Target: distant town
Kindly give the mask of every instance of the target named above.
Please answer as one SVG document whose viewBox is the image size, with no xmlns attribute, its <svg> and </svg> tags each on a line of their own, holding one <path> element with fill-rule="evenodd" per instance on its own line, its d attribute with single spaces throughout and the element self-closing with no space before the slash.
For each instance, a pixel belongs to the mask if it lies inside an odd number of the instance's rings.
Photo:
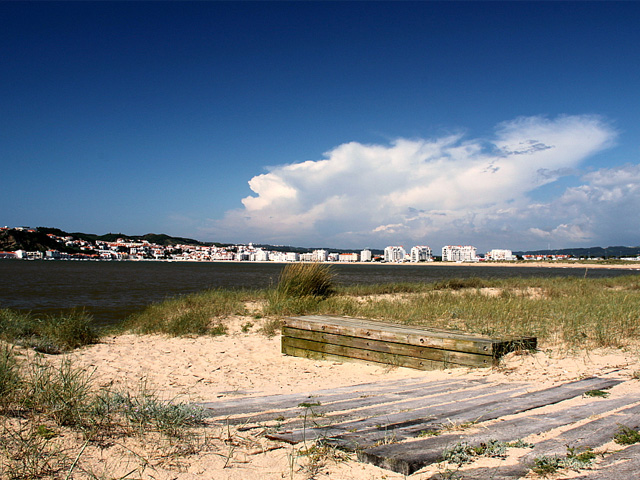
<svg viewBox="0 0 640 480">
<path fill-rule="evenodd" d="M 326 262 L 347 263 L 366 262 L 393 263 L 417 263 L 438 261 L 449 262 L 481 262 L 490 261 L 511 262 L 519 260 L 538 261 L 577 260 L 581 258 L 563 254 L 526 254 L 519 256 L 515 255 L 509 249 L 493 249 L 483 255 L 478 254 L 476 247 L 469 245 L 447 245 L 442 248 L 441 255 L 436 256 L 430 247 L 424 245 L 414 246 L 407 250 L 402 246 L 394 245 L 386 247 L 380 255 L 367 248 L 359 252 L 337 253 L 322 249 L 314 249 L 307 252 L 279 251 L 251 244 L 244 244 L 219 246 L 207 244 L 174 243 L 169 245 L 162 245 L 143 239 L 132 239 L 124 236 L 111 241 L 96 239 L 81 238 L 61 231 L 45 233 L 48 229 L 35 229 L 27 227 L 1 227 L 0 237 L 6 239 L 0 246 L 4 251 L 0 251 L 0 259 L 49 260 L 103 260 L 130 261 L 152 260 L 206 262 L 217 261 L 240 262 Z M 36 248 L 28 248 L 28 243 L 15 240 L 21 236 L 40 235 L 40 243 L 31 243 Z M 639 256 L 621 258 L 636 261 L 640 260 Z M 14 242 L 6 242 L 7 237 Z"/>
</svg>

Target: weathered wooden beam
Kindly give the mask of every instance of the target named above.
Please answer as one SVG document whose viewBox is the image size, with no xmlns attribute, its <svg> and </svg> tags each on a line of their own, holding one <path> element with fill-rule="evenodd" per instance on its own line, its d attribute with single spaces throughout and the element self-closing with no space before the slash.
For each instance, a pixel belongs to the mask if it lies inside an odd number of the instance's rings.
<svg viewBox="0 0 640 480">
<path fill-rule="evenodd" d="M 297 346 L 291 339 L 307 340 L 324 344 L 336 345 L 391 354 L 436 361 L 447 364 L 477 366 L 490 366 L 493 362 L 493 357 L 488 354 L 480 354 L 447 350 L 388 341 L 377 340 L 369 338 L 357 337 L 294 328 L 284 327 L 282 333 L 284 342 L 288 342 L 288 345 Z M 315 351 L 327 351 L 322 348 Z"/>
<path fill-rule="evenodd" d="M 408 404 L 405 409 L 395 412 L 376 413 L 372 416 L 324 428 L 310 429 L 305 432 L 307 440 L 313 438 L 332 438 L 332 442 L 346 449 L 364 448 L 382 442 L 392 431 L 396 441 L 417 437 L 422 431 L 442 429 L 447 424 L 460 424 L 470 422 L 482 422 L 556 403 L 578 396 L 589 390 L 609 388 L 620 383 L 621 380 L 592 377 L 574 382 L 514 396 L 515 393 L 520 393 L 522 389 L 506 385 L 495 386 L 492 393 L 474 396 L 472 391 L 452 392 L 450 402 L 428 403 L 420 406 Z M 303 431 L 297 430 L 277 437 L 292 444 L 301 441 Z"/>
<path fill-rule="evenodd" d="M 413 326 L 407 326 L 371 320 L 346 317 L 332 316 L 310 315 L 312 316 L 290 317 L 283 320 L 283 326 L 288 327 L 378 340 L 457 351 L 489 355 L 493 355 L 494 345 L 499 342 L 489 337 L 452 332 L 446 332 Z"/>
<path fill-rule="evenodd" d="M 599 464 L 597 469 L 591 472 L 573 478 L 573 480 L 624 480 L 637 479 L 640 471 L 640 444 L 635 444 L 607 456 L 603 462 Z"/>
<path fill-rule="evenodd" d="M 534 415 L 510 420 L 483 427 L 479 433 L 468 434 L 462 433 L 447 434 L 428 438 L 404 444 L 397 444 L 383 445 L 358 452 L 358 459 L 404 474 L 409 475 L 426 466 L 443 460 L 443 453 L 445 449 L 463 441 L 472 446 L 476 446 L 491 440 L 509 442 L 524 438 L 530 435 L 548 431 L 577 421 L 590 416 L 605 413 L 635 401 L 635 396 L 630 395 L 625 397 L 606 400 L 602 399 L 590 401 L 581 405 L 573 405 L 554 412 Z"/>
<path fill-rule="evenodd" d="M 452 355 L 445 351 L 435 351 L 431 349 L 423 351 L 411 351 L 411 346 L 403 346 L 399 344 L 387 345 L 388 352 L 373 350 L 365 348 L 365 340 L 352 337 L 344 337 L 336 344 L 289 337 L 282 337 L 282 353 L 299 355 L 300 351 L 309 351 L 343 357 L 397 366 L 426 370 L 440 369 L 455 366 L 487 367 L 492 365 L 492 356 L 467 354 L 464 358 L 460 356 Z M 349 343 L 353 345 L 344 345 Z"/>
</svg>

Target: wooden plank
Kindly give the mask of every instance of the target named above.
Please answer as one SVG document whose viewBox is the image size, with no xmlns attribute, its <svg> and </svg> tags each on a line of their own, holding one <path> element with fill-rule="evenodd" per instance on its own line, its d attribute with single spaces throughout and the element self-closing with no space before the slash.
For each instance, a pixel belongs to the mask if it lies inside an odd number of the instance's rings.
<svg viewBox="0 0 640 480">
<path fill-rule="evenodd" d="M 386 354 L 375 354 L 375 352 L 364 351 L 360 352 L 359 351 L 347 352 L 354 354 L 348 356 L 325 352 L 318 352 L 313 350 L 288 346 L 283 345 L 283 354 L 316 360 L 323 360 L 341 362 L 359 362 L 363 361 L 386 364 L 386 365 L 399 366 L 423 370 L 436 370 L 446 368 L 442 362 L 435 362 L 428 360 L 413 359 L 409 357 L 405 357 L 405 359 L 393 358 L 398 356 Z M 398 360 L 404 360 L 401 364 Z"/>
<path fill-rule="evenodd" d="M 524 391 L 525 387 L 517 387 L 513 385 L 502 384 L 500 385 L 490 385 L 476 389 L 467 389 L 444 393 L 432 399 L 417 398 L 409 401 L 396 403 L 392 406 L 375 406 L 365 411 L 359 411 L 353 415 L 344 415 L 340 423 L 321 428 L 309 429 L 299 429 L 280 433 L 273 437 L 290 443 L 298 443 L 304 438 L 308 439 L 322 438 L 326 439 L 345 438 L 345 448 L 355 448 L 364 444 L 359 440 L 368 435 L 374 435 L 378 434 L 383 438 L 390 429 L 396 431 L 403 426 L 422 424 L 430 420 L 436 425 L 446 422 L 450 412 L 454 412 L 460 409 L 473 410 L 484 404 L 494 404 L 508 400 L 511 395 Z"/>
<path fill-rule="evenodd" d="M 452 351 L 408 344 L 377 340 L 367 338 L 333 334 L 324 332 L 305 330 L 283 326 L 282 335 L 282 342 L 295 347 L 295 343 L 288 338 L 309 340 L 326 344 L 340 345 L 355 348 L 430 360 L 451 364 L 477 366 L 489 366 L 493 364 L 493 359 L 491 355 Z"/>
<path fill-rule="evenodd" d="M 408 327 L 390 323 L 367 320 L 328 316 L 307 316 L 303 317 L 291 317 L 283 319 L 283 326 L 288 327 L 330 333 L 340 335 L 346 335 L 385 341 L 457 351 L 492 355 L 495 341 L 490 338 L 452 333 L 447 334 L 415 327 Z"/>
<path fill-rule="evenodd" d="M 607 456 L 604 461 L 597 465 L 596 469 L 577 477 L 573 477 L 572 480 L 620 480 L 637 479 L 640 468 L 640 444 L 635 444 Z"/>
<path fill-rule="evenodd" d="M 636 429 L 640 426 L 640 404 L 634 406 L 617 411 L 567 430 L 552 438 L 536 444 L 533 449 L 518 459 L 518 463 L 502 470 L 497 478 L 504 479 L 516 479 L 525 476 L 529 471 L 535 459 L 544 456 L 566 456 L 568 446 L 581 451 L 588 448 L 594 449 L 611 441 L 620 424 Z M 464 471 L 465 479 L 474 480 L 481 480 L 487 478 L 488 470 L 480 468 Z M 622 401 L 626 403 L 638 401 L 635 396 L 628 396 Z"/>
<path fill-rule="evenodd" d="M 282 337 L 282 352 L 291 356 L 290 349 L 306 350 L 362 360 L 366 361 L 425 370 L 440 369 L 454 366 L 487 367 L 493 364 L 492 356 L 483 355 L 463 354 L 467 357 L 451 355 L 447 351 L 441 350 L 442 353 L 425 351 L 423 355 L 416 356 L 414 351 L 409 355 L 399 353 L 407 350 L 400 348 L 389 348 L 391 352 L 367 349 L 356 345 L 363 345 L 368 341 L 364 339 L 356 339 L 352 337 L 343 337 L 344 341 L 336 344 L 298 338 Z M 354 343 L 354 346 L 344 344 L 347 343 Z M 349 338 L 353 339 L 353 342 L 348 342 Z"/>
<path fill-rule="evenodd" d="M 479 433 L 468 434 L 462 433 L 437 436 L 403 444 L 383 445 L 363 450 L 358 453 L 358 458 L 363 461 L 404 474 L 409 475 L 426 466 L 443 460 L 442 455 L 445 449 L 454 445 L 459 442 L 464 441 L 473 447 L 492 440 L 509 442 L 524 438 L 530 435 L 545 432 L 587 418 L 592 415 L 601 414 L 638 400 L 630 395 L 626 397 L 607 400 L 601 399 L 589 401 L 581 405 L 576 405 L 557 411 L 504 421 L 488 426 L 484 426 Z"/>
<path fill-rule="evenodd" d="M 444 423 L 461 423 L 486 421 L 556 403 L 578 396 L 589 390 L 609 388 L 622 382 L 621 380 L 592 377 L 590 378 L 524 394 L 509 398 L 508 394 L 496 390 L 496 394 L 463 400 L 456 400 L 454 406 L 447 404 L 431 405 L 396 413 L 387 413 L 357 421 L 344 423 L 325 428 L 306 430 L 306 439 L 331 437 L 333 442 L 347 449 L 353 449 L 376 444 L 385 439 L 392 430 L 396 440 L 400 440 L 418 436 L 421 431 L 441 429 Z M 293 431 L 280 439 L 294 443 L 299 443 L 302 431 Z"/>
<path fill-rule="evenodd" d="M 469 388 L 487 383 L 486 379 L 462 380 L 448 380 L 432 381 L 417 377 L 366 383 L 319 390 L 308 393 L 280 394 L 263 396 L 253 396 L 229 399 L 223 399 L 212 402 L 200 403 L 201 407 L 208 409 L 209 417 L 224 417 L 224 416 L 290 408 L 304 402 L 317 399 L 325 403 L 335 402 L 347 399 L 384 394 L 390 392 L 401 396 L 405 392 L 422 392 L 415 395 L 429 395 L 435 393 L 440 393 L 445 389 L 453 389 L 462 387 Z"/>
<path fill-rule="evenodd" d="M 335 427 L 338 435 L 357 428 L 361 432 L 367 428 L 379 430 L 383 424 L 380 419 L 384 419 L 396 414 L 408 412 L 429 404 L 434 406 L 439 405 L 449 409 L 455 403 L 466 399 L 492 395 L 496 398 L 500 395 L 504 398 L 513 393 L 514 385 L 488 385 L 483 387 L 463 389 L 445 392 L 427 397 L 419 397 L 400 401 L 388 404 L 377 404 L 363 405 L 350 410 L 333 410 L 331 406 L 324 408 L 321 404 L 313 410 L 323 415 L 324 426 L 316 426 L 324 432 L 324 437 L 328 437 L 327 429 Z M 286 435 L 290 432 L 294 435 L 308 429 L 300 418 L 286 424 L 286 431 L 281 432 Z M 286 441 L 297 443 L 293 437 L 287 437 Z"/>
<path fill-rule="evenodd" d="M 299 402 L 282 404 L 280 409 L 266 408 L 259 413 L 235 416 L 231 419 L 228 409 L 223 416 L 228 423 L 233 424 L 264 422 L 274 421 L 277 417 L 284 417 L 285 421 L 299 417 L 302 410 L 298 405 L 303 402 L 320 404 L 313 410 L 322 415 L 326 415 L 332 418 L 339 417 L 341 422 L 349 418 L 360 418 L 364 415 L 370 414 L 370 408 L 383 408 L 389 411 L 408 409 L 407 402 L 415 403 L 419 398 L 423 402 L 436 402 L 449 395 L 455 389 L 472 389 L 482 385 L 475 382 L 441 382 L 440 385 L 387 393 L 383 392 L 378 393 L 372 392 L 355 396 L 351 395 L 330 396 L 310 395 Z M 295 428 L 296 421 L 287 424 L 287 429 Z M 236 413 L 242 412 L 241 408 L 232 410 Z"/>
</svg>

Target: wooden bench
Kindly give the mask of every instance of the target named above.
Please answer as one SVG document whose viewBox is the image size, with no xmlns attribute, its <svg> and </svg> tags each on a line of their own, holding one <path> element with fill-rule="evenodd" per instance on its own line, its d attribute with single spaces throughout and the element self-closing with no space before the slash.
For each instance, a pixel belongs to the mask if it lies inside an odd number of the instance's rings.
<svg viewBox="0 0 640 480">
<path fill-rule="evenodd" d="M 363 319 L 346 317 L 321 315 L 289 317 L 284 320 L 282 331 L 282 354 L 323 360 L 375 362 L 424 370 L 429 370 L 463 366 L 472 367 L 485 367 L 493 365 L 503 354 L 516 350 L 531 350 L 536 348 L 538 340 L 534 337 L 510 338 L 497 338 L 414 326 L 407 326 Z"/>
</svg>

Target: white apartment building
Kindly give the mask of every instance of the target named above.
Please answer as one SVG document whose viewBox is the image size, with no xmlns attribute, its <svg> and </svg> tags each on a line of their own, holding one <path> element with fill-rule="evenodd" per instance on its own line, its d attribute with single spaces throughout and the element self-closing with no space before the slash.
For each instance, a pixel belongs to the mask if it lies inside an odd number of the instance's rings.
<svg viewBox="0 0 640 480">
<path fill-rule="evenodd" d="M 411 258 L 411 262 L 432 261 L 432 249 L 428 246 L 414 246 L 411 250 L 410 256 Z"/>
<path fill-rule="evenodd" d="M 358 262 L 360 256 L 356 253 L 344 253 L 339 255 L 339 262 Z"/>
<path fill-rule="evenodd" d="M 442 249 L 442 261 L 457 262 L 474 262 L 478 260 L 477 255 L 477 251 L 476 247 L 470 246 L 444 246 Z"/>
<path fill-rule="evenodd" d="M 285 255 L 285 260 L 288 262 L 295 262 L 299 260 L 299 254 L 294 252 L 287 252 Z"/>
<path fill-rule="evenodd" d="M 328 253 L 326 250 L 320 249 L 322 250 L 314 250 L 312 254 L 312 261 L 317 262 L 326 262 L 328 257 Z"/>
<path fill-rule="evenodd" d="M 401 246 L 387 246 L 384 250 L 384 262 L 399 263 L 404 261 L 406 254 L 405 249 Z"/>
<path fill-rule="evenodd" d="M 512 261 L 516 260 L 516 256 L 513 255 L 511 250 L 501 249 L 493 249 L 484 256 L 489 260 L 500 261 Z"/>
<path fill-rule="evenodd" d="M 372 260 L 372 254 L 371 250 L 367 249 L 361 251 L 360 256 L 362 262 L 371 262 Z"/>
<path fill-rule="evenodd" d="M 269 261 L 269 255 L 268 251 L 260 249 L 257 249 L 253 254 L 253 260 L 259 262 L 264 262 Z"/>
</svg>

